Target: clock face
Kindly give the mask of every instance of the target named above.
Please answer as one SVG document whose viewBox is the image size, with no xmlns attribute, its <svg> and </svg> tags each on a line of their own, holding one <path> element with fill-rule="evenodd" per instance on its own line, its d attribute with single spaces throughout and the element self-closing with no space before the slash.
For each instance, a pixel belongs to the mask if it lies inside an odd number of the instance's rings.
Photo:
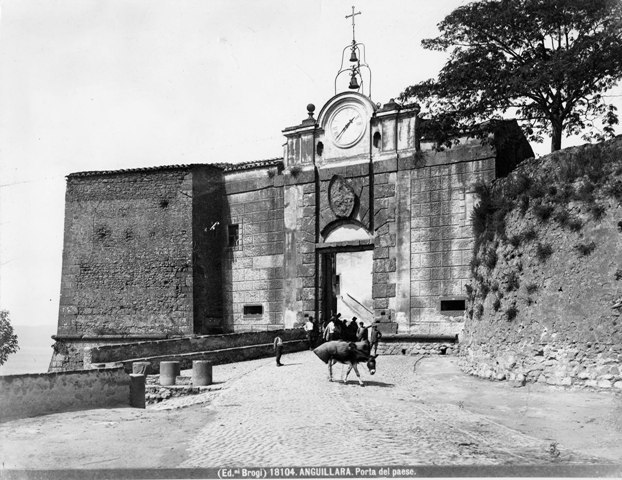
<svg viewBox="0 0 622 480">
<path fill-rule="evenodd" d="M 366 129 L 366 125 L 362 111 L 355 106 L 350 105 L 346 105 L 337 110 L 332 116 L 329 123 L 329 132 L 333 142 L 339 147 L 346 148 L 351 146 L 358 142 L 362 137 Z"/>
</svg>

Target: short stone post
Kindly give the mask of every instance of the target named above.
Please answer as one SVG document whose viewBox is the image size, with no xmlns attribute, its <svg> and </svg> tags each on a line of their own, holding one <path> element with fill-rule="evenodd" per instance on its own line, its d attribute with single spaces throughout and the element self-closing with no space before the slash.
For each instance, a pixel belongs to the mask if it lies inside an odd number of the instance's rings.
<svg viewBox="0 0 622 480">
<path fill-rule="evenodd" d="M 134 374 L 130 374 L 130 406 L 137 408 L 145 408 L 145 390 L 146 376 L 141 374 L 136 374 L 132 373 Z"/>
<path fill-rule="evenodd" d="M 210 361 L 202 360 L 193 360 L 192 378 L 192 382 L 193 386 L 206 386 L 212 384 L 212 364 Z"/>
<path fill-rule="evenodd" d="M 136 362 L 132 362 L 132 373 L 134 374 L 138 374 L 149 375 L 152 373 L 151 364 L 150 362 L 140 361 Z"/>
<path fill-rule="evenodd" d="M 179 361 L 161 361 L 160 364 L 160 376 L 159 381 L 160 385 L 165 386 L 170 386 L 176 384 L 176 378 L 180 372 L 180 366 Z"/>
</svg>

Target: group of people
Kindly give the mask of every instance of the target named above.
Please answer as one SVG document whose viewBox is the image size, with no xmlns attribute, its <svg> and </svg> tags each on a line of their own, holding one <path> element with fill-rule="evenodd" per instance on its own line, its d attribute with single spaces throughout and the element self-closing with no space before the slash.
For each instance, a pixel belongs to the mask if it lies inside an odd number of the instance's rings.
<svg viewBox="0 0 622 480">
<path fill-rule="evenodd" d="M 372 323 L 370 326 L 366 327 L 362 321 L 358 321 L 357 317 L 352 317 L 350 321 L 341 319 L 341 313 L 334 314 L 321 326 L 313 317 L 305 315 L 305 322 L 303 326 L 306 333 L 310 350 L 324 342 L 336 340 L 342 340 L 352 342 L 356 342 L 363 341 L 368 343 L 370 354 L 376 355 L 378 342 L 382 335 L 378 329 L 377 322 Z M 283 351 L 283 341 L 278 335 L 274 341 L 274 348 L 277 366 L 282 366 L 281 359 Z"/>
<path fill-rule="evenodd" d="M 309 344 L 309 348 L 311 349 L 325 341 L 341 340 L 353 342 L 360 341 L 364 341 L 368 342 L 370 346 L 370 350 L 377 351 L 378 342 L 382 335 L 379 331 L 376 322 L 366 327 L 363 322 L 354 317 L 350 320 L 345 320 L 341 318 L 341 313 L 334 314 L 322 325 L 315 321 L 312 316 L 307 316 L 304 326 Z"/>
</svg>

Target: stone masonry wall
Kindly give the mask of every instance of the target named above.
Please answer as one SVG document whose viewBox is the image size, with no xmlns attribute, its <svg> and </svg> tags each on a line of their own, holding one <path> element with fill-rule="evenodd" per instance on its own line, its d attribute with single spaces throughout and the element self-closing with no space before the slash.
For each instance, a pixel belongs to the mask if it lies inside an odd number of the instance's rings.
<svg viewBox="0 0 622 480">
<path fill-rule="evenodd" d="M 469 267 L 472 245 L 470 215 L 473 205 L 472 186 L 479 181 L 491 181 L 495 175 L 495 152 L 485 150 L 479 145 L 466 144 L 446 152 L 427 151 L 398 160 L 374 162 L 374 223 L 375 235 L 373 293 L 376 318 L 383 312 L 397 324 L 397 333 L 419 333 L 456 334 L 462 329 L 462 312 L 446 315 L 440 312 L 440 299 L 466 299 L 465 285 L 469 282 Z"/>
<path fill-rule="evenodd" d="M 395 299 L 396 295 L 396 283 L 397 259 L 398 253 L 396 247 L 396 215 L 397 207 L 396 188 L 397 172 L 389 169 L 396 162 L 385 162 L 374 166 L 374 176 L 373 180 L 374 192 L 374 228 L 375 232 L 373 260 L 374 260 L 373 273 L 372 296 L 374 307 L 374 317 L 379 317 L 382 312 L 388 312 L 387 317 L 392 317 L 396 309 Z"/>
<path fill-rule="evenodd" d="M 186 168 L 164 170 L 125 172 L 95 176 L 75 174 L 67 178 L 64 248 L 58 335 L 100 335 L 189 334 L 193 332 L 192 277 L 192 176 Z"/>
<path fill-rule="evenodd" d="M 38 415 L 96 408 L 109 408 L 129 405 L 130 394 L 129 377 L 121 367 L 105 369 L 84 371 L 0 376 L 0 420 L 29 417 Z"/>
<path fill-rule="evenodd" d="M 297 172 L 286 171 L 284 178 L 284 236 L 285 244 L 284 267 L 285 271 L 283 305 L 283 319 L 285 328 L 290 328 L 303 324 L 305 314 L 315 315 L 316 294 L 315 290 L 316 278 L 316 255 L 315 251 L 316 233 L 316 194 L 315 171 L 308 168 L 303 171 Z"/>
<path fill-rule="evenodd" d="M 517 383 L 534 382 L 556 385 L 622 389 L 622 323 L 620 317 L 622 290 L 622 136 L 613 141 L 594 146 L 577 147 L 524 163 L 512 176 L 495 183 L 495 191 L 513 203 L 506 215 L 493 214 L 497 220 L 495 237 L 483 241 L 475 256 L 471 314 L 467 319 L 461 343 L 463 367 L 467 372 L 486 378 L 512 381 Z"/>
<path fill-rule="evenodd" d="M 228 211 L 229 225 L 238 225 L 239 236 L 237 245 L 226 244 L 223 260 L 224 318 L 225 331 L 251 331 L 283 328 L 284 228 L 284 208 L 282 175 L 278 175 L 270 178 L 266 170 L 262 169 L 229 174 L 225 177 L 227 194 L 225 207 Z M 262 314 L 244 314 L 244 306 L 256 306 L 264 309 Z"/>
<path fill-rule="evenodd" d="M 429 164 L 412 170 L 411 179 L 412 191 L 411 216 L 411 293 L 410 332 L 427 333 L 432 329 L 439 334 L 445 330 L 440 324 L 454 322 L 455 327 L 447 326 L 447 333 L 458 333 L 463 319 L 461 314 L 457 317 L 445 316 L 440 313 L 439 299 L 444 297 L 465 299 L 466 295 L 465 286 L 470 280 L 469 264 L 472 252 L 472 232 L 468 197 L 473 185 L 479 181 L 491 182 L 494 178 L 495 172 L 494 157 L 483 159 L 458 158 L 456 163 L 434 165 L 434 159 L 439 153 L 427 153 L 431 157 Z"/>
</svg>

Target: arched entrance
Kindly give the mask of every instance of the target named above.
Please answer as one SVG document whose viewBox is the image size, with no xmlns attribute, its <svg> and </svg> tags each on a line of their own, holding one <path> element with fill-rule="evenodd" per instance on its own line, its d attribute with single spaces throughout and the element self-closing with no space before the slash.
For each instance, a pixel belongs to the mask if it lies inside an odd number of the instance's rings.
<svg viewBox="0 0 622 480">
<path fill-rule="evenodd" d="M 350 224 L 346 224 L 332 230 L 325 237 L 323 245 L 318 249 L 320 265 L 320 318 L 324 321 L 336 313 L 341 313 L 343 319 L 349 320 L 353 317 L 368 324 L 373 320 L 373 305 L 372 294 L 373 272 L 373 241 L 371 235 L 361 226 Z"/>
</svg>

